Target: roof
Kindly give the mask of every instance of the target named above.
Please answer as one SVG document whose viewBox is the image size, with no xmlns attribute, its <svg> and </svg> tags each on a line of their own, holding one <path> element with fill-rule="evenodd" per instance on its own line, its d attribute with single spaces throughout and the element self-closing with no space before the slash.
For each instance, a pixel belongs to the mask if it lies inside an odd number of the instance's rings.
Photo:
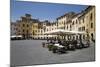
<svg viewBox="0 0 100 67">
<path fill-rule="evenodd" d="M 85 17 L 83 16 L 88 13 L 88 12 L 94 8 L 96 7 L 94 6 L 89 6 L 79 14 L 81 14 L 81 16 L 79 18 Z"/>
<path fill-rule="evenodd" d="M 68 17 L 72 17 L 77 14 L 74 12 L 69 12 L 67 13 L 66 13 L 63 15 L 55 19 L 58 19 L 56 20 L 63 18 L 61 17 L 66 17 L 64 16 Z"/>
</svg>

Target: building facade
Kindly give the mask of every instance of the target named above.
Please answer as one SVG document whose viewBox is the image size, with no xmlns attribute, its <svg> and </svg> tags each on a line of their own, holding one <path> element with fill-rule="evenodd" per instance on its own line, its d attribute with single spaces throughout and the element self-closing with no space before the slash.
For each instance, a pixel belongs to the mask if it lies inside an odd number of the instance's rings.
<svg viewBox="0 0 100 67">
<path fill-rule="evenodd" d="M 38 29 L 39 24 L 39 20 L 37 19 L 32 19 L 31 26 L 31 38 L 33 38 L 33 39 L 37 37 L 38 35 L 38 31 L 39 27 Z"/>
<path fill-rule="evenodd" d="M 32 30 L 31 31 L 32 27 L 32 24 L 31 26 L 32 21 L 31 16 L 30 14 L 25 14 L 25 16 L 22 16 L 20 20 L 16 21 L 17 23 L 17 30 L 16 35 L 22 35 L 22 37 L 26 39 L 26 38 L 30 38 L 32 34 L 31 32 Z"/>
<path fill-rule="evenodd" d="M 57 18 L 57 21 L 58 27 L 56 28 L 65 30 L 69 31 L 72 31 L 72 21 L 71 21 L 74 15 L 75 17 L 76 13 L 72 12 L 69 12 Z M 61 39 L 68 39 L 66 40 L 71 39 L 72 36 L 70 35 L 66 36 L 60 36 Z"/>
<path fill-rule="evenodd" d="M 85 9 L 82 13 L 82 15 L 78 18 L 79 20 L 79 24 L 78 26 L 79 28 L 78 27 L 79 31 L 85 31 L 87 35 L 82 35 L 82 39 L 89 39 L 90 41 L 94 41 L 95 39 L 95 7 L 93 6 L 89 6 L 89 7 Z"/>
<path fill-rule="evenodd" d="M 25 14 L 25 16 L 22 16 L 21 19 L 16 21 L 16 26 L 15 24 L 11 24 L 11 28 L 12 26 L 11 30 L 15 30 L 16 35 L 21 35 L 25 38 L 28 39 L 26 38 L 45 39 L 51 38 L 56 39 L 59 37 L 56 35 L 45 35 L 46 32 L 53 31 L 58 29 L 62 29 L 68 31 L 73 31 L 86 32 L 86 34 L 78 35 L 72 35 L 70 34 L 66 36 L 59 36 L 61 40 L 62 39 L 80 39 L 80 36 L 82 40 L 90 39 L 88 40 L 93 41 L 95 41 L 95 8 L 94 6 L 90 6 L 88 7 L 84 10 L 79 13 L 71 12 L 69 12 L 57 18 L 55 22 L 49 22 L 48 20 L 42 21 L 37 20 L 39 19 L 32 19 L 30 14 Z"/>
<path fill-rule="evenodd" d="M 11 35 L 10 33 L 11 36 L 16 35 L 17 28 L 16 27 L 16 23 L 15 22 L 11 22 L 10 30 L 11 28 L 10 32 L 11 30 Z"/>
</svg>

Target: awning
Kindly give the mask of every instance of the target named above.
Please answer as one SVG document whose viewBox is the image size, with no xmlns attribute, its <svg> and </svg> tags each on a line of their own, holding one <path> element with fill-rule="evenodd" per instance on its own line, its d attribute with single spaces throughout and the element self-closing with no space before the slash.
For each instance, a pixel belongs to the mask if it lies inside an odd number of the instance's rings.
<svg viewBox="0 0 100 67">
<path fill-rule="evenodd" d="M 22 37 L 22 35 L 15 35 L 11 36 L 11 38 L 20 37 Z"/>
<path fill-rule="evenodd" d="M 50 31 L 43 33 L 46 35 L 63 35 L 74 34 L 72 35 L 77 34 L 86 34 L 86 32 L 75 31 L 71 31 L 59 29 L 51 31 Z"/>
</svg>

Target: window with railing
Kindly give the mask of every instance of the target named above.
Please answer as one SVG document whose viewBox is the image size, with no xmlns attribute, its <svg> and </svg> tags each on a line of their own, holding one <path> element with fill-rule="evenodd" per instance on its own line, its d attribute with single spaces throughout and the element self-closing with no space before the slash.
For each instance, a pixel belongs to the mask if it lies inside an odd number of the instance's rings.
<svg viewBox="0 0 100 67">
<path fill-rule="evenodd" d="M 82 29 L 82 31 L 85 31 L 85 26 L 83 26 Z"/>
</svg>

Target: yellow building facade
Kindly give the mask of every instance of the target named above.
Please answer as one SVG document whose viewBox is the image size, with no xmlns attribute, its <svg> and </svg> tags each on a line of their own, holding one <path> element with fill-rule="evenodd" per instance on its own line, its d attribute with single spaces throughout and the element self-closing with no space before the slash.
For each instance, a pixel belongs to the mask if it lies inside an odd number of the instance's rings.
<svg viewBox="0 0 100 67">
<path fill-rule="evenodd" d="M 25 38 L 29 38 L 31 34 L 31 28 L 30 24 L 31 26 L 30 20 L 30 18 L 31 20 L 30 15 L 27 14 L 25 17 L 21 17 L 21 20 L 18 20 L 17 23 L 17 35 L 22 35 L 24 39 Z"/>
<path fill-rule="evenodd" d="M 60 29 L 67 30 L 68 31 L 72 31 L 72 21 L 71 21 L 74 15 L 75 15 L 77 14 L 73 12 L 69 12 L 57 18 L 57 25 L 58 23 L 57 28 Z M 61 39 L 66 39 L 64 38 L 68 39 L 71 39 L 71 34 L 70 36 L 68 35 L 69 36 L 64 37 L 66 36 L 60 36 Z"/>
<path fill-rule="evenodd" d="M 42 39 L 53 38 L 57 39 L 57 36 L 55 35 L 45 35 L 46 32 L 53 31 L 59 29 L 61 29 L 69 31 L 75 31 L 86 32 L 86 34 L 82 34 L 81 37 L 83 40 L 89 38 L 90 41 L 95 41 L 95 8 L 94 6 L 90 6 L 86 8 L 86 9 L 79 13 L 69 12 L 61 16 L 56 19 L 56 22 L 50 22 L 46 20 L 47 21 L 42 21 L 42 22 L 37 19 L 32 19 L 30 14 L 25 14 L 25 16 L 22 16 L 20 20 L 17 21 L 16 26 L 16 35 L 21 35 L 25 38 L 31 38 Z M 61 39 L 65 39 L 63 38 L 70 39 L 79 39 L 79 35 L 70 35 L 66 36 L 60 36 Z"/>
<path fill-rule="evenodd" d="M 25 14 L 25 16 L 22 16 L 20 20 L 16 21 L 17 23 L 17 30 L 16 34 L 18 35 L 22 35 L 24 37 L 22 38 L 28 39 L 26 38 L 31 38 L 39 32 L 37 32 L 38 30 L 38 22 L 35 22 L 37 21 L 32 19 L 30 14 Z"/>
<path fill-rule="evenodd" d="M 35 36 L 38 36 L 38 29 L 39 21 L 37 19 L 33 19 L 31 25 L 31 30 L 32 36 L 31 36 L 33 39 L 37 37 Z"/>
<path fill-rule="evenodd" d="M 79 18 L 79 23 L 78 28 L 79 26 L 79 31 L 85 31 L 87 35 L 83 35 L 82 38 L 84 39 L 88 38 L 90 41 L 94 41 L 95 39 L 95 7 L 93 6 L 89 6 L 89 7 L 85 9 L 82 13 L 82 14 Z"/>
<path fill-rule="evenodd" d="M 82 34 L 81 37 L 82 40 L 86 40 L 88 37 L 90 41 L 93 40 L 91 41 L 95 40 L 95 7 L 94 6 L 90 6 L 88 7 L 83 11 L 80 13 L 74 14 L 76 13 L 70 12 L 57 18 L 58 25 L 58 29 L 63 29 L 69 31 L 73 31 L 86 32 L 86 34 Z M 70 38 L 71 39 L 79 39 L 80 35 L 69 35 L 71 36 L 66 36 L 66 39 Z M 61 38 L 64 39 L 64 37 Z"/>
</svg>

